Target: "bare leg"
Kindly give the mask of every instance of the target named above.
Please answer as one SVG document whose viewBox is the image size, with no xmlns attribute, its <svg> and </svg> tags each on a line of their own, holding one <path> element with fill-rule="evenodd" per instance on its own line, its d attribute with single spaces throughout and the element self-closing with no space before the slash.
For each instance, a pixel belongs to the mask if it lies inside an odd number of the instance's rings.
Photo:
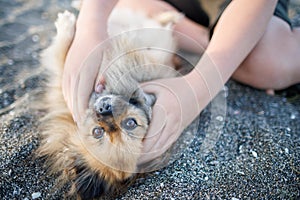
<svg viewBox="0 0 300 200">
<path fill-rule="evenodd" d="M 282 89 L 300 82 L 300 28 L 296 28 L 291 30 L 288 24 L 279 18 L 274 16 L 271 20 L 264 35 L 256 46 L 246 59 L 233 75 L 233 78 L 243 83 L 262 89 Z"/>
</svg>

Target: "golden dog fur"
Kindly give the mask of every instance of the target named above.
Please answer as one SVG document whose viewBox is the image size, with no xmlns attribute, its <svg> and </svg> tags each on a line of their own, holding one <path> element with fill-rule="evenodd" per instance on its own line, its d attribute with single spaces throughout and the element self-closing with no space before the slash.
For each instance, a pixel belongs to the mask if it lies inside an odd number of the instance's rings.
<svg viewBox="0 0 300 200">
<path fill-rule="evenodd" d="M 141 153 L 142 141 L 147 131 L 151 118 L 151 107 L 156 99 L 152 95 L 144 93 L 139 87 L 139 83 L 150 80 L 166 77 L 172 77 L 176 75 L 174 71 L 161 66 L 171 64 L 172 56 L 169 52 L 173 53 L 176 48 L 176 41 L 172 35 L 171 26 L 177 16 L 173 13 L 169 19 L 164 16 L 163 20 L 152 19 L 142 14 L 126 10 L 114 10 L 109 21 L 109 33 L 111 37 L 121 32 L 122 34 L 113 38 L 109 48 L 105 49 L 102 59 L 102 65 L 107 67 L 99 73 L 104 73 L 106 84 L 104 92 L 100 94 L 94 92 L 91 96 L 86 118 L 80 127 L 75 124 L 64 100 L 62 92 L 62 77 L 65 58 L 74 36 L 76 19 L 74 15 L 66 11 L 58 16 L 56 23 L 57 34 L 49 48 L 42 53 L 42 64 L 47 72 L 47 85 L 42 108 L 47 109 L 47 115 L 41 120 L 42 134 L 42 141 L 38 151 L 39 155 L 45 158 L 51 173 L 58 175 L 62 184 L 70 182 L 72 186 L 71 193 L 76 194 L 82 199 L 90 199 L 97 198 L 103 195 L 113 193 L 128 182 L 137 172 L 137 160 Z M 148 28 L 132 32 L 125 32 L 126 31 L 141 28 Z M 160 50 L 154 50 L 153 46 Z"/>
</svg>

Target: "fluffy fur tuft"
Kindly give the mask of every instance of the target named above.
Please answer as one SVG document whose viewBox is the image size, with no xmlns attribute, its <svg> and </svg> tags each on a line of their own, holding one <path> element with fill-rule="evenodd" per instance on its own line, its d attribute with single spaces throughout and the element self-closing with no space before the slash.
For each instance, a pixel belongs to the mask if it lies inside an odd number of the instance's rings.
<svg viewBox="0 0 300 200">
<path fill-rule="evenodd" d="M 106 90 L 101 94 L 92 94 L 84 126 L 79 128 L 75 124 L 64 100 L 62 92 L 62 80 L 63 68 L 67 51 L 73 39 L 75 30 L 75 16 L 66 10 L 63 14 L 59 14 L 56 22 L 57 34 L 51 46 L 42 53 L 42 63 L 47 72 L 48 80 L 47 90 L 44 96 L 42 108 L 47 110 L 47 115 L 41 120 L 42 140 L 38 153 L 41 157 L 46 158 L 46 163 L 52 174 L 58 175 L 61 183 L 71 182 L 72 186 L 71 194 L 76 194 L 82 199 L 91 199 L 100 197 L 107 194 L 113 194 L 131 180 L 136 171 L 136 163 L 141 151 L 143 137 L 146 133 L 151 117 L 151 107 L 154 102 L 153 96 L 144 93 L 139 87 L 140 82 L 159 78 L 175 76 L 175 72 L 159 65 L 170 65 L 172 58 L 171 54 L 175 51 L 175 41 L 172 35 L 172 31 L 160 30 L 141 30 L 133 33 L 127 32 L 115 37 L 110 46 L 103 54 L 103 65 L 101 73 L 105 74 Z M 145 27 L 162 28 L 170 27 L 171 22 L 163 26 L 158 22 L 138 13 L 126 10 L 114 10 L 109 22 L 111 36 L 122 33 L 124 26 L 129 30 L 132 26 L 141 28 Z M 162 50 L 158 52 L 151 48 L 155 44 Z M 124 23 L 126 16 L 128 20 Z M 122 23 L 122 29 L 119 28 Z"/>
</svg>

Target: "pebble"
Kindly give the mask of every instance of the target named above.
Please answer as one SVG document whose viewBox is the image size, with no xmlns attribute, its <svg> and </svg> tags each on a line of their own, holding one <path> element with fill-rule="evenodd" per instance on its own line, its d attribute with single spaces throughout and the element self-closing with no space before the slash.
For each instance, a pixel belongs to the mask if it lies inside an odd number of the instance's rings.
<svg viewBox="0 0 300 200">
<path fill-rule="evenodd" d="M 253 156 L 253 157 L 257 158 L 258 156 L 258 155 L 255 151 L 251 151 L 251 152 Z"/>
<path fill-rule="evenodd" d="M 39 192 L 34 192 L 36 193 L 32 193 L 31 197 L 32 195 L 32 199 L 36 199 L 40 197 L 41 197 L 41 193 Z"/>
<path fill-rule="evenodd" d="M 290 117 L 293 121 L 293 119 L 296 119 L 296 115 L 294 113 L 293 114 L 292 113 Z"/>
<path fill-rule="evenodd" d="M 246 174 L 242 171 L 237 171 L 238 174 L 244 175 Z"/>
<path fill-rule="evenodd" d="M 228 109 L 226 115 L 216 114 L 212 119 L 208 109 L 201 113 L 201 121 L 196 126 L 196 136 L 183 155 L 167 167 L 158 172 L 150 173 L 131 187 L 120 199 L 179 199 L 228 199 L 236 200 L 248 198 L 253 199 L 275 199 L 279 197 L 283 199 L 297 199 L 299 192 L 298 185 L 288 184 L 297 182 L 298 174 L 290 167 L 286 167 L 282 170 L 283 166 L 290 166 L 291 159 L 297 159 L 299 154 L 299 122 L 299 102 L 287 103 L 289 101 L 279 95 L 271 98 L 260 91 L 229 81 L 228 85 L 229 94 L 224 87 L 223 96 L 225 93 Z M 32 112 L 17 106 L 2 113 L 0 125 L 1 132 L 0 159 L 0 169 L 7 169 L 0 174 L 1 199 L 19 199 L 23 200 L 52 199 L 62 199 L 67 190 L 55 190 L 55 178 L 45 175 L 42 161 L 32 158 L 33 149 L 39 142 L 37 138 L 39 133 L 31 123 L 26 121 L 26 125 L 20 129 L 16 126 L 8 126 L 12 120 L 22 113 Z M 3 13 L 3 34 L 6 30 L 5 25 L 7 19 L 12 15 L 17 21 L 30 20 L 23 12 L 37 11 L 46 22 L 31 30 L 40 30 L 38 34 L 31 34 L 27 40 L 18 41 L 12 35 L 10 46 L 1 46 L 3 55 L 0 66 L 0 92 L 3 98 L 0 102 L 6 102 L 8 106 L 14 100 L 18 100 L 20 96 L 13 100 L 14 94 L 10 94 L 5 98 L 4 93 L 10 88 L 17 88 L 22 91 L 25 87 L 19 89 L 19 71 L 28 70 L 34 60 L 39 58 L 37 54 L 49 43 L 54 32 L 53 21 L 58 11 L 69 8 L 59 0 L 47 1 L 40 1 L 36 0 L 24 1 L 19 0 L 4 4 L 3 9 L 10 9 L 14 12 Z M 217 125 L 224 123 L 224 132 L 213 142 L 213 146 L 204 157 L 201 153 L 201 145 L 208 134 L 207 129 L 208 125 L 211 120 Z M 208 162 L 213 159 L 220 163 L 213 165 Z M 219 128 L 213 127 L 212 131 L 218 135 Z M 253 162 L 255 156 L 259 156 L 259 162 Z M 299 168 L 299 163 L 293 162 L 294 168 Z M 26 37 L 33 32 L 23 31 Z M 191 164 L 191 159 L 195 159 L 195 163 Z M 205 156 L 213 158 L 205 160 Z M 18 138 L 13 137 L 18 133 Z M 280 149 L 283 154 L 278 154 Z M 8 175 L 2 175 L 8 171 Z M 2 194 L 3 190 L 8 192 Z M 28 105 L 24 101 L 24 106 Z"/>
<path fill-rule="evenodd" d="M 32 36 L 32 41 L 34 42 L 38 42 L 40 39 L 39 35 L 36 34 Z"/>
<path fill-rule="evenodd" d="M 286 148 L 284 150 L 286 154 L 289 154 L 289 150 L 290 149 Z"/>
<path fill-rule="evenodd" d="M 216 119 L 217 120 L 221 122 L 225 119 L 221 116 L 217 116 Z"/>
<path fill-rule="evenodd" d="M 8 66 L 9 65 L 13 65 L 14 64 L 14 60 L 10 59 L 7 61 Z"/>
</svg>

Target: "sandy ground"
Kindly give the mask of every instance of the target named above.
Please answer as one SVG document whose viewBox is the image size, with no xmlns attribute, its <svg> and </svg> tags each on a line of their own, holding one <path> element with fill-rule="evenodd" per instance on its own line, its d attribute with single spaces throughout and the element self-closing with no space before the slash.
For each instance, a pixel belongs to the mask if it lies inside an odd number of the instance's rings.
<svg viewBox="0 0 300 200">
<path fill-rule="evenodd" d="M 282 95 L 269 96 L 264 92 L 230 81 L 226 86 L 226 90 L 208 108 L 203 111 L 192 128 L 184 133 L 191 141 L 176 160 L 168 166 L 160 170 L 148 174 L 144 177 L 137 180 L 135 184 L 118 199 L 269 199 L 300 199 L 300 98 L 298 93 L 287 98 L 285 94 L 290 91 L 284 91 Z M 0 199 L 62 199 L 67 191 L 55 189 L 55 177 L 48 176 L 41 160 L 34 157 L 35 151 L 39 144 L 39 133 L 37 120 L 44 114 L 30 108 L 32 101 L 43 88 L 39 56 L 40 51 L 48 45 L 51 38 L 55 35 L 53 22 L 56 17 L 57 12 L 70 9 L 69 0 L 0 0 L 0 137 Z M 292 13 L 298 10 L 297 1 L 293 1 Z"/>
</svg>

